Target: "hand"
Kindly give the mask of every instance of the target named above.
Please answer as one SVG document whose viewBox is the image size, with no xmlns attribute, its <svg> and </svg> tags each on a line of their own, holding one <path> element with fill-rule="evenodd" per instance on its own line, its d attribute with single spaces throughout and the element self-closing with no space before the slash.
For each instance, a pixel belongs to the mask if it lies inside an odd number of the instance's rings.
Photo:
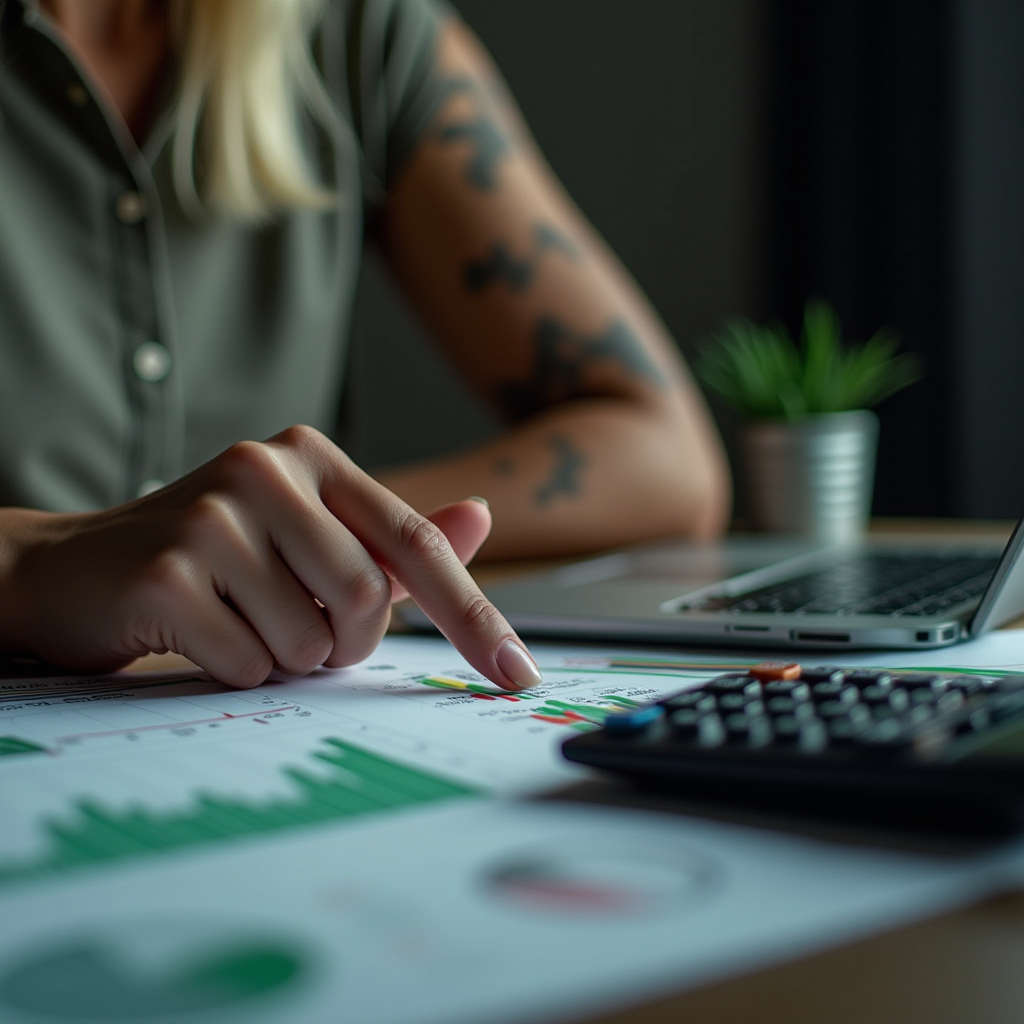
<svg viewBox="0 0 1024 1024">
<path fill-rule="evenodd" d="M 323 664 L 336 668 L 363 660 L 375 649 L 388 626 L 391 602 L 409 593 L 474 668 L 501 686 L 515 690 L 541 681 L 539 672 L 514 632 L 480 591 L 464 567 L 490 531 L 490 513 L 482 503 L 467 499 L 423 517 L 363 472 L 325 437 L 309 427 L 292 427 L 264 443 L 241 442 L 186 477 L 145 498 L 99 513 L 56 515 L 10 510 L 4 514 L 10 569 L 0 581 L 0 640 L 7 649 L 27 650 L 54 665 L 75 671 L 105 671 L 151 651 L 181 653 L 225 684 L 247 688 L 261 683 L 275 666 L 298 675 Z"/>
</svg>

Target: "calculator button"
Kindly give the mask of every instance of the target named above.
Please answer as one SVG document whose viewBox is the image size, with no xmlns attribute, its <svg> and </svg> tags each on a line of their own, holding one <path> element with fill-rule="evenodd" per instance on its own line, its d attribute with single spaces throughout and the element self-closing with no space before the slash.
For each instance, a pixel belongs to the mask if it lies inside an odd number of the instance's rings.
<svg viewBox="0 0 1024 1024">
<path fill-rule="evenodd" d="M 683 708 L 670 713 L 668 721 L 674 732 L 682 736 L 690 738 L 694 737 L 698 734 L 700 721 L 703 716 L 700 711 L 693 708 Z"/>
<path fill-rule="evenodd" d="M 956 723 L 956 733 L 962 736 L 986 729 L 991 723 L 992 717 L 988 708 L 983 706 L 967 713 Z"/>
<path fill-rule="evenodd" d="M 661 705 L 650 705 L 633 711 L 608 715 L 604 720 L 604 726 L 610 736 L 617 737 L 633 737 L 644 733 L 654 724 L 662 719 L 666 713 Z"/>
<path fill-rule="evenodd" d="M 905 721 L 909 726 L 914 727 L 923 725 L 935 719 L 937 714 L 936 710 L 933 707 L 926 704 L 918 704 L 909 711 L 905 717 Z"/>
<path fill-rule="evenodd" d="M 1024 692 L 1019 692 L 1014 694 L 1010 694 L 994 697 L 988 702 L 987 706 L 994 721 L 1001 721 L 1019 714 L 1024 708 Z"/>
<path fill-rule="evenodd" d="M 932 705 L 937 701 L 939 694 L 935 691 L 929 688 L 919 688 L 910 691 L 910 701 L 912 706 L 925 706 Z"/>
<path fill-rule="evenodd" d="M 763 715 L 752 716 L 744 714 L 735 713 L 726 716 L 724 723 L 730 737 L 735 740 L 746 740 L 750 746 L 761 747 L 771 744 L 773 733 L 770 721 Z"/>
<path fill-rule="evenodd" d="M 908 690 L 928 692 L 940 677 L 933 674 L 913 673 L 893 676 L 891 681 L 894 686 L 900 687 Z"/>
<path fill-rule="evenodd" d="M 968 677 L 958 677 L 950 680 L 946 689 L 958 691 L 966 695 L 971 695 L 985 691 L 984 683 L 979 679 Z"/>
<path fill-rule="evenodd" d="M 864 707 L 861 705 L 852 705 L 848 702 L 835 700 L 819 703 L 816 707 L 817 714 L 823 718 L 828 719 L 842 717 L 846 716 L 856 709 Z"/>
<path fill-rule="evenodd" d="M 869 725 L 853 737 L 858 745 L 891 750 L 904 749 L 912 744 L 909 732 L 897 718 L 890 718 Z"/>
<path fill-rule="evenodd" d="M 833 683 L 842 684 L 844 677 L 843 671 L 837 668 L 829 666 L 815 666 L 817 667 L 804 668 L 801 673 L 801 680 L 810 684 L 824 684 Z"/>
<path fill-rule="evenodd" d="M 906 710 L 910 705 L 910 695 L 908 691 L 902 688 L 894 688 L 889 695 L 889 701 L 890 705 L 898 710 Z"/>
<path fill-rule="evenodd" d="M 764 747 L 770 745 L 774 738 L 774 731 L 770 720 L 762 715 L 751 719 L 748 731 L 748 744 L 752 747 Z"/>
<path fill-rule="evenodd" d="M 936 701 L 936 710 L 941 713 L 949 713 L 960 709 L 965 703 L 965 697 L 963 692 L 958 689 L 951 689 L 946 692 L 941 694 Z"/>
<path fill-rule="evenodd" d="M 1022 690 L 1024 690 L 1024 676 L 1005 676 L 991 681 L 986 688 L 1007 693 Z"/>
<path fill-rule="evenodd" d="M 752 696 L 760 696 L 760 684 L 748 676 L 722 676 L 712 680 L 703 687 L 707 692 L 716 694 L 735 693 L 748 693 Z"/>
<path fill-rule="evenodd" d="M 794 742 L 799 738 L 801 724 L 799 719 L 792 715 L 781 715 L 774 718 L 772 723 L 777 741 L 781 744 L 786 744 Z"/>
<path fill-rule="evenodd" d="M 746 737 L 750 725 L 751 719 L 745 714 L 741 712 L 726 715 L 723 721 L 726 729 L 731 737 Z"/>
<path fill-rule="evenodd" d="M 807 709 L 813 713 L 813 706 L 806 702 L 799 701 L 787 696 L 770 697 L 765 706 L 772 715 L 794 715 L 799 713 L 801 709 Z"/>
<path fill-rule="evenodd" d="M 892 683 L 892 677 L 890 673 L 882 671 L 865 670 L 850 670 L 845 673 L 846 680 L 850 683 L 859 687 L 889 687 Z"/>
<path fill-rule="evenodd" d="M 748 708 L 752 703 L 762 707 L 760 700 L 753 699 L 744 693 L 728 693 L 720 695 L 717 699 L 717 707 L 720 712 L 725 713 L 737 711 L 741 712 Z"/>
<path fill-rule="evenodd" d="M 868 726 L 868 722 L 861 718 L 848 716 L 828 721 L 827 727 L 830 738 L 833 742 L 841 744 L 851 740 Z"/>
<path fill-rule="evenodd" d="M 692 708 L 700 711 L 711 712 L 716 709 L 716 702 L 715 697 L 702 691 L 698 690 L 681 693 L 669 698 L 663 702 L 663 706 L 669 711 L 679 710 L 687 708 Z"/>
<path fill-rule="evenodd" d="M 860 690 L 860 696 L 862 700 L 870 704 L 888 703 L 892 691 L 890 688 L 875 685 L 867 686 Z"/>
<path fill-rule="evenodd" d="M 938 693 L 943 693 L 953 689 L 958 689 L 965 693 L 979 692 L 984 689 L 984 685 L 980 680 L 976 680 L 969 677 L 941 676 L 934 680 L 932 686 L 933 690 Z"/>
<path fill-rule="evenodd" d="M 724 724 L 718 715 L 706 715 L 701 718 L 698 727 L 698 741 L 701 746 L 709 748 L 720 746 L 725 742 L 727 734 Z"/>
<path fill-rule="evenodd" d="M 787 680 L 773 680 L 764 685 L 764 694 L 771 696 L 786 696 L 799 701 L 808 701 L 811 696 L 811 691 L 806 683 Z"/>
<path fill-rule="evenodd" d="M 802 723 L 798 740 L 798 746 L 804 753 L 816 753 L 825 749 L 829 742 L 829 734 L 824 724 L 819 719 Z"/>
<path fill-rule="evenodd" d="M 878 722 L 895 719 L 897 720 L 901 719 L 901 713 L 887 704 L 876 704 L 870 706 L 870 716 L 873 721 Z"/>
<path fill-rule="evenodd" d="M 834 700 L 849 704 L 856 704 L 860 699 L 860 691 L 854 686 L 846 684 L 844 680 L 839 686 L 831 682 L 815 684 L 811 691 L 815 701 L 820 702 Z"/>
<path fill-rule="evenodd" d="M 796 663 L 772 662 L 763 662 L 750 669 L 750 675 L 763 682 L 767 682 L 779 680 L 796 680 L 800 678 L 801 672 L 801 666 Z"/>
</svg>

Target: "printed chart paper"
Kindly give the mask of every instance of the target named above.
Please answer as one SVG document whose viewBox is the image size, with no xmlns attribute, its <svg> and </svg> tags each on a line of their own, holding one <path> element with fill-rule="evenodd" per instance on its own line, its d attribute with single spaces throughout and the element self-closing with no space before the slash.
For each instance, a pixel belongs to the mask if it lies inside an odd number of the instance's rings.
<svg viewBox="0 0 1024 1024">
<path fill-rule="evenodd" d="M 0 1021 L 140 1021 L 379 1022 L 385 1024 L 559 1019 L 703 981 L 955 905 L 1015 877 L 1015 850 L 968 858 L 928 857 L 864 850 L 685 818 L 586 808 L 529 799 L 532 794 L 587 775 L 558 757 L 560 741 L 613 713 L 716 674 L 732 661 L 535 644 L 546 682 L 530 694 L 507 694 L 478 677 L 443 640 L 393 637 L 362 665 L 234 692 L 205 680 L 161 675 L 0 682 Z"/>
</svg>

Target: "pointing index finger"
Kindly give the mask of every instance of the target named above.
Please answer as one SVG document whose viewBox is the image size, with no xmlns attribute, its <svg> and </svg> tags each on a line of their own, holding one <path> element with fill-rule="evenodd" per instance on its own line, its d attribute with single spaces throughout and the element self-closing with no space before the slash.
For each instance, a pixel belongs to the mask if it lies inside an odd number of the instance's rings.
<svg viewBox="0 0 1024 1024">
<path fill-rule="evenodd" d="M 459 560 L 442 530 L 349 462 L 338 474 L 331 473 L 323 484 L 323 498 L 330 511 L 341 520 L 385 570 L 402 584 L 435 625 L 476 670 L 506 689 L 522 689 L 538 685 L 543 678 L 532 657 L 509 624 L 482 592 Z"/>
</svg>

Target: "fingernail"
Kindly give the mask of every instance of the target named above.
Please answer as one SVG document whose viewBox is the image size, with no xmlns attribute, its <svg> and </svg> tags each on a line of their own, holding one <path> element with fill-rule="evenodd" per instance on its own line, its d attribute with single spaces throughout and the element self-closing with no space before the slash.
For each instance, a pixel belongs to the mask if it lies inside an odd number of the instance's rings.
<svg viewBox="0 0 1024 1024">
<path fill-rule="evenodd" d="M 483 505 L 484 507 L 489 508 L 489 503 L 486 498 L 479 496 L 473 495 L 464 500 L 471 500 L 479 503 Z"/>
<path fill-rule="evenodd" d="M 499 668 L 510 682 L 520 689 L 533 688 L 542 682 L 542 676 L 536 664 L 527 651 L 513 640 L 509 639 L 505 641 L 500 645 L 496 654 L 496 661 Z"/>
</svg>

